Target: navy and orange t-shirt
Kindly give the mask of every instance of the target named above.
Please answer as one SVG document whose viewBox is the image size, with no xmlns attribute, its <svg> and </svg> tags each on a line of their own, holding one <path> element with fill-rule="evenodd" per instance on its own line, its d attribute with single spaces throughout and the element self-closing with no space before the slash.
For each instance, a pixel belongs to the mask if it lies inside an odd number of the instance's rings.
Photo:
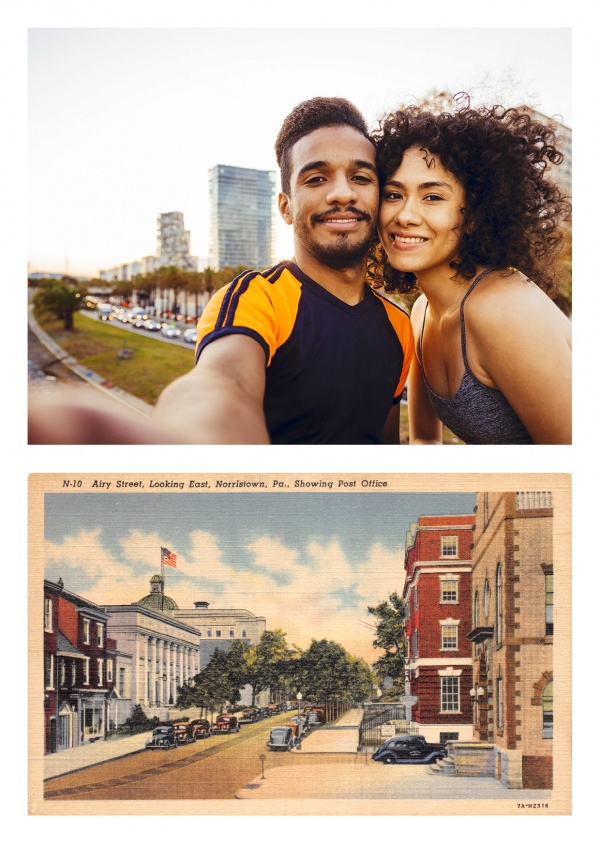
<svg viewBox="0 0 600 846">
<path fill-rule="evenodd" d="M 293 262 L 285 261 L 264 272 L 246 271 L 213 296 L 199 321 L 196 361 L 209 343 L 225 335 L 240 333 L 254 338 L 264 349 L 266 360 L 265 416 L 272 444 L 381 444 L 383 427 L 393 404 L 399 402 L 414 352 L 414 340 L 409 318 L 404 311 L 366 286 L 364 299 L 356 305 L 349 305 L 331 294 L 301 271 Z"/>
</svg>

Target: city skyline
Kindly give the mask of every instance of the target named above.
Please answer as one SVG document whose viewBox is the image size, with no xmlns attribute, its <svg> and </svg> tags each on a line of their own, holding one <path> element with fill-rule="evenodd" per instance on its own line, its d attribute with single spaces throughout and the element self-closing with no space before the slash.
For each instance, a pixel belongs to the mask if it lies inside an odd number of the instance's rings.
<svg viewBox="0 0 600 846">
<path fill-rule="evenodd" d="M 375 620 L 366 609 L 383 601 L 394 591 L 401 595 L 404 582 L 404 539 L 410 524 L 425 514 L 471 514 L 476 503 L 476 493 L 375 493 L 346 494 L 311 491 L 276 495 L 265 493 L 192 494 L 179 491 L 175 493 L 136 494 L 51 493 L 45 495 L 45 577 L 55 582 L 62 578 L 65 588 L 100 605 L 133 603 L 149 593 L 149 579 L 160 571 L 160 550 L 163 545 L 178 556 L 176 569 L 165 567 L 165 591 L 181 608 L 192 607 L 195 601 L 208 601 L 215 608 L 244 608 L 259 616 L 265 616 L 268 629 L 283 628 L 289 642 L 308 649 L 311 638 L 337 641 L 353 654 L 372 662 L 378 656 L 372 645 Z"/>
<path fill-rule="evenodd" d="M 208 170 L 218 164 L 276 171 L 273 143 L 282 120 L 297 103 L 312 96 L 344 96 L 356 103 L 372 127 L 381 113 L 422 97 L 433 89 L 471 92 L 474 103 L 498 101 L 508 106 L 526 103 L 570 125 L 571 49 L 568 29 L 338 29 L 334 30 L 198 29 L 30 29 L 29 80 L 29 263 L 31 271 L 68 272 L 74 275 L 95 276 L 99 270 L 154 254 L 156 215 L 173 210 L 182 211 L 191 234 L 191 254 L 208 257 L 209 221 Z M 321 55 L 324 59 L 334 51 L 355 57 L 343 75 L 323 76 L 322 62 L 290 63 L 289 55 Z M 293 249 L 290 228 L 276 216 L 276 259 L 292 257 Z M 255 56 L 269 55 L 269 61 L 247 61 L 249 42 Z M 552 55 L 552 64 L 539 63 L 540 49 Z M 376 51 L 377 62 L 363 61 L 370 48 Z M 285 74 L 272 74 L 272 67 L 285 67 Z M 220 69 L 218 74 L 206 74 L 207 67 Z"/>
</svg>

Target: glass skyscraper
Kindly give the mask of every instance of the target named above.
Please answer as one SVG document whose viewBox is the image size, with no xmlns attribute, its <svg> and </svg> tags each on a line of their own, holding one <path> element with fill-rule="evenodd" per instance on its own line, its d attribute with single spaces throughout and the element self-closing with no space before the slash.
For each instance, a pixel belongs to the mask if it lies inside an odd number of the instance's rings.
<svg viewBox="0 0 600 846">
<path fill-rule="evenodd" d="M 276 175 L 274 171 L 264 171 L 223 165 L 219 164 L 209 170 L 210 226 L 209 260 L 212 267 L 220 269 L 226 266 L 233 267 L 242 264 L 257 270 L 267 269 L 274 264 L 275 227 L 275 189 Z"/>
</svg>

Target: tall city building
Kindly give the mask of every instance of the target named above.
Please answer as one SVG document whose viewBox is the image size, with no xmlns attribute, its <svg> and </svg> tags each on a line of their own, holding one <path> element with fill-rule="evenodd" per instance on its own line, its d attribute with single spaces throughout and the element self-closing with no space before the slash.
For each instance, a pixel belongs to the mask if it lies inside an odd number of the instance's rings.
<svg viewBox="0 0 600 846">
<path fill-rule="evenodd" d="M 242 264 L 260 270 L 274 265 L 274 254 L 275 190 L 276 176 L 275 172 L 236 167 L 219 164 L 209 170 L 210 229 L 209 258 L 212 268 L 221 269 L 227 266 L 232 267 Z"/>
</svg>

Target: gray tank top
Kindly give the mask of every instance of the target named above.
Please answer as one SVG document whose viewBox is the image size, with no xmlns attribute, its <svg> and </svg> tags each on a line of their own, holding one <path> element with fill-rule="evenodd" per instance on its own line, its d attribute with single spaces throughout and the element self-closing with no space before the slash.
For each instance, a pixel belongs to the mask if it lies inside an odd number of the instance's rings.
<svg viewBox="0 0 600 846">
<path fill-rule="evenodd" d="M 471 292 L 482 277 L 492 270 L 486 270 L 475 279 L 462 301 L 460 307 L 461 341 L 462 354 L 465 370 L 459 389 L 452 397 L 444 398 L 435 393 L 428 383 L 423 365 L 423 336 L 428 303 L 426 305 L 420 337 L 420 355 L 423 378 L 433 409 L 440 420 L 457 436 L 467 444 L 479 445 L 486 444 L 534 444 L 533 440 L 514 411 L 500 391 L 485 385 L 475 378 L 468 365 L 466 350 L 466 339 L 464 317 L 464 303 Z"/>
</svg>

